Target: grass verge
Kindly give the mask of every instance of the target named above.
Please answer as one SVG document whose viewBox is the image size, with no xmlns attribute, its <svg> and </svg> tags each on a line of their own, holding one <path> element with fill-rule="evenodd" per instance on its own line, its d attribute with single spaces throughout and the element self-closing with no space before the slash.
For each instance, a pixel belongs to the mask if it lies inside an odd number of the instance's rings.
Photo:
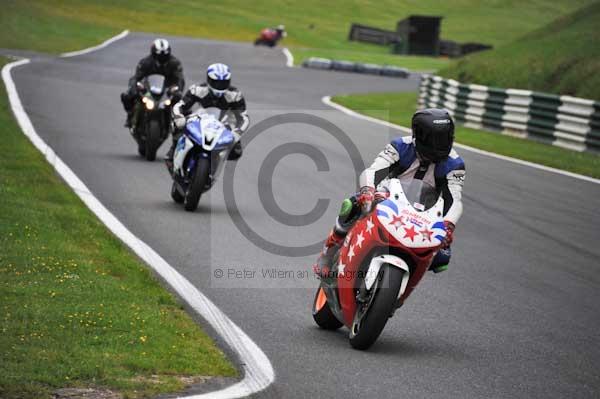
<svg viewBox="0 0 600 399">
<path fill-rule="evenodd" d="M 160 285 L 147 268 L 116 238 L 102 225 L 71 190 L 64 185 L 51 167 L 21 132 L 14 121 L 3 85 L 0 89 L 0 174 L 0 334 L 0 398 L 49 398 L 54 389 L 68 387 L 102 387 L 121 392 L 127 397 L 136 398 L 181 390 L 187 381 L 184 377 L 207 376 L 236 376 L 236 370 L 223 354 L 182 308 L 176 299 Z M 0 57 L 0 65 L 8 61 Z"/>
<path fill-rule="evenodd" d="M 520 159 L 597 178 L 600 178 L 600 156 L 587 153 L 581 153 L 527 140 L 465 127 L 457 126 L 456 135 L 457 142 L 487 151 Z M 341 95 L 333 97 L 333 101 L 358 112 L 375 117 L 379 117 L 384 114 L 389 115 L 389 121 L 396 124 L 409 127 L 412 115 L 416 109 L 417 99 L 417 93 L 381 93 L 371 94 Z"/>
<path fill-rule="evenodd" d="M 600 20 L 600 1 L 562 17 L 542 28 L 528 34 L 511 43 L 494 50 L 468 56 L 444 70 L 440 71 L 440 75 L 461 81 L 508 88 L 510 87 L 583 97 L 600 101 L 600 54 L 598 21 Z"/>
<path fill-rule="evenodd" d="M 300 61 L 307 56 L 324 56 L 330 58 L 344 58 L 355 61 L 392 64 L 418 70 L 442 68 L 446 61 L 427 57 L 400 57 L 391 55 L 388 47 L 352 42 L 347 40 L 350 25 L 355 22 L 393 30 L 398 20 L 413 14 L 444 16 L 441 38 L 465 42 L 479 41 L 497 46 L 510 42 L 548 23 L 554 19 L 589 4 L 591 0 L 532 0 L 528 1 L 510 0 L 465 0 L 450 2 L 441 2 L 434 0 L 381 0 L 375 1 L 353 0 L 333 0 L 325 2 L 318 0 L 241 2 L 237 0 L 224 0 L 216 2 L 181 0 L 141 0 L 124 2 L 120 0 L 44 0 L 20 1 L 0 0 L 0 47 L 27 49 L 55 53 L 89 47 L 125 29 L 138 31 L 252 42 L 262 27 L 285 24 L 289 35 L 284 41 Z"/>
</svg>

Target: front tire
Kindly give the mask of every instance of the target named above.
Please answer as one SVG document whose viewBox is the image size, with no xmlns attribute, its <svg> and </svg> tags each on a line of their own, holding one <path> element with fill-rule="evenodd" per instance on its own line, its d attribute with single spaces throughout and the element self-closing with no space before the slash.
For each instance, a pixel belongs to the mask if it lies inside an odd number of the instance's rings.
<svg viewBox="0 0 600 399">
<path fill-rule="evenodd" d="M 376 281 L 372 289 L 373 293 L 368 302 L 368 308 L 361 314 L 363 310 L 360 304 L 357 308 L 354 321 L 351 327 L 349 339 L 351 346 L 356 349 L 363 350 L 368 349 L 378 338 L 395 308 L 403 277 L 405 272 L 393 266 L 384 264 Z"/>
<path fill-rule="evenodd" d="M 312 309 L 312 315 L 314 320 L 319 327 L 326 330 L 336 330 L 343 326 L 343 323 L 338 320 L 332 312 L 328 302 L 324 291 L 322 287 L 319 287 L 315 296 Z"/>
<path fill-rule="evenodd" d="M 155 119 L 151 119 L 148 123 L 147 133 L 146 137 L 145 146 L 145 156 L 146 160 L 150 161 L 154 161 L 156 158 L 156 153 L 160 144 L 161 140 L 160 141 L 161 133 L 161 129 L 159 121 Z"/>
<path fill-rule="evenodd" d="M 210 170 L 210 161 L 206 158 L 200 158 L 197 163 L 192 180 L 186 192 L 184 199 L 184 207 L 186 211 L 192 212 L 196 210 L 202 193 L 208 181 Z"/>
</svg>

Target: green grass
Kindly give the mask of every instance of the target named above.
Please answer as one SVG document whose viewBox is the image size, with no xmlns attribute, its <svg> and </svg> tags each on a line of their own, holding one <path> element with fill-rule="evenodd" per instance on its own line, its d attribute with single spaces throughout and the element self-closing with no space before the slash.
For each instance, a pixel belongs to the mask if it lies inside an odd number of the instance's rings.
<svg viewBox="0 0 600 399">
<path fill-rule="evenodd" d="M 593 177 L 600 178 L 600 157 L 593 154 L 576 152 L 545 144 L 485 131 L 457 126 L 456 135 L 456 142 L 484 150 L 528 161 Z M 389 116 L 389 121 L 402 126 L 410 127 L 411 118 L 416 108 L 417 100 L 417 93 L 378 93 L 374 94 L 342 95 L 333 97 L 333 101 L 361 113 L 380 118 L 384 116 Z"/>
<path fill-rule="evenodd" d="M 42 0 L 26 1 L 0 0 L 0 47 L 28 49 L 56 53 L 88 47 L 124 29 L 251 42 L 262 27 L 284 23 L 290 35 L 282 42 L 295 53 L 299 63 L 307 56 L 347 56 L 357 61 L 380 62 L 417 69 L 431 69 L 444 66 L 444 60 L 428 59 L 424 57 L 397 57 L 389 54 L 389 48 L 347 41 L 350 24 L 355 22 L 395 30 L 396 22 L 412 14 L 443 15 L 442 38 L 460 41 L 479 41 L 497 46 L 507 43 L 545 24 L 590 2 L 590 0 L 533 0 L 529 1 L 511 0 L 458 0 L 450 2 L 441 2 L 433 0 L 385 0 L 319 1 L 267 0 L 255 2 L 242 2 L 238 0 L 224 0 L 216 2 L 189 0 L 142 0 L 125 2 L 120 0 Z"/>
<path fill-rule="evenodd" d="M 563 17 L 546 26 L 495 50 L 466 57 L 454 65 L 440 72 L 442 76 L 451 77 L 464 82 L 472 82 L 491 86 L 520 88 L 560 94 L 567 94 L 591 99 L 600 100 L 600 44 L 600 30 L 597 25 L 600 20 L 600 1 L 571 14 Z"/>
<path fill-rule="evenodd" d="M 14 120 L 2 85 L 0 92 L 0 205 L 0 398 L 49 398 L 53 390 L 63 387 L 106 387 L 121 392 L 127 397 L 144 397 L 181 390 L 184 385 L 180 376 L 236 376 L 236 370 L 211 340 L 194 322 L 174 297 L 161 286 L 148 269 L 113 236 L 63 183 L 42 156 L 24 136 Z"/>
</svg>

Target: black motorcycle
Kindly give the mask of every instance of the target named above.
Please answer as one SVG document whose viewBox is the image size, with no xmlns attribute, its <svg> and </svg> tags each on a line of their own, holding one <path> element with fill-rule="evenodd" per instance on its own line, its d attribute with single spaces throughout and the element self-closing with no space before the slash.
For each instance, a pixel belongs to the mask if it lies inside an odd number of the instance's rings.
<svg viewBox="0 0 600 399">
<path fill-rule="evenodd" d="M 134 113 L 131 132 L 138 145 L 138 153 L 149 161 L 155 161 L 157 150 L 170 134 L 172 129 L 171 116 L 171 109 L 174 104 L 181 99 L 181 92 L 177 86 L 173 86 L 167 89 L 165 86 L 165 77 L 162 75 L 154 74 L 148 76 L 136 85 L 141 99 L 136 105 Z"/>
</svg>

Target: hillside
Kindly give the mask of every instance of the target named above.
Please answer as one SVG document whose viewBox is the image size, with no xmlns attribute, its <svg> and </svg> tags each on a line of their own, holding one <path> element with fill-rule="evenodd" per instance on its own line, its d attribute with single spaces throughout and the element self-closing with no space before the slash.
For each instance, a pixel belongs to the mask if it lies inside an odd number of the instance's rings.
<svg viewBox="0 0 600 399">
<path fill-rule="evenodd" d="M 600 2 L 596 2 L 568 15 L 564 16 L 545 26 L 495 50 L 466 57 L 448 68 L 440 72 L 440 75 L 461 81 L 508 88 L 528 89 L 559 94 L 565 94 L 600 100 L 600 54 L 598 21 L 600 21 Z"/>
<path fill-rule="evenodd" d="M 393 29 L 397 21 L 411 14 L 443 15 L 442 38 L 460 41 L 479 41 L 497 46 L 511 41 L 563 15 L 589 4 L 589 0 L 534 0 L 525 2 L 516 0 L 463 0 L 444 3 L 432 0 L 322 1 L 315 0 L 295 1 L 290 0 L 247 2 L 224 0 L 217 2 L 201 2 L 189 0 L 141 0 L 135 1 L 104 0 L 34 0 L 25 2 L 6 0 L 0 0 L 0 48 L 19 48 L 56 53 L 78 49 L 95 44 L 124 29 L 250 42 L 262 27 L 284 23 L 290 35 L 283 43 L 293 50 L 303 49 L 296 58 L 332 53 L 366 61 L 376 61 L 400 65 L 418 58 L 432 61 L 430 66 L 426 63 L 423 67 L 439 68 L 445 61 L 422 57 L 403 57 L 389 55 L 389 48 L 347 41 L 350 23 L 357 22 Z"/>
</svg>

